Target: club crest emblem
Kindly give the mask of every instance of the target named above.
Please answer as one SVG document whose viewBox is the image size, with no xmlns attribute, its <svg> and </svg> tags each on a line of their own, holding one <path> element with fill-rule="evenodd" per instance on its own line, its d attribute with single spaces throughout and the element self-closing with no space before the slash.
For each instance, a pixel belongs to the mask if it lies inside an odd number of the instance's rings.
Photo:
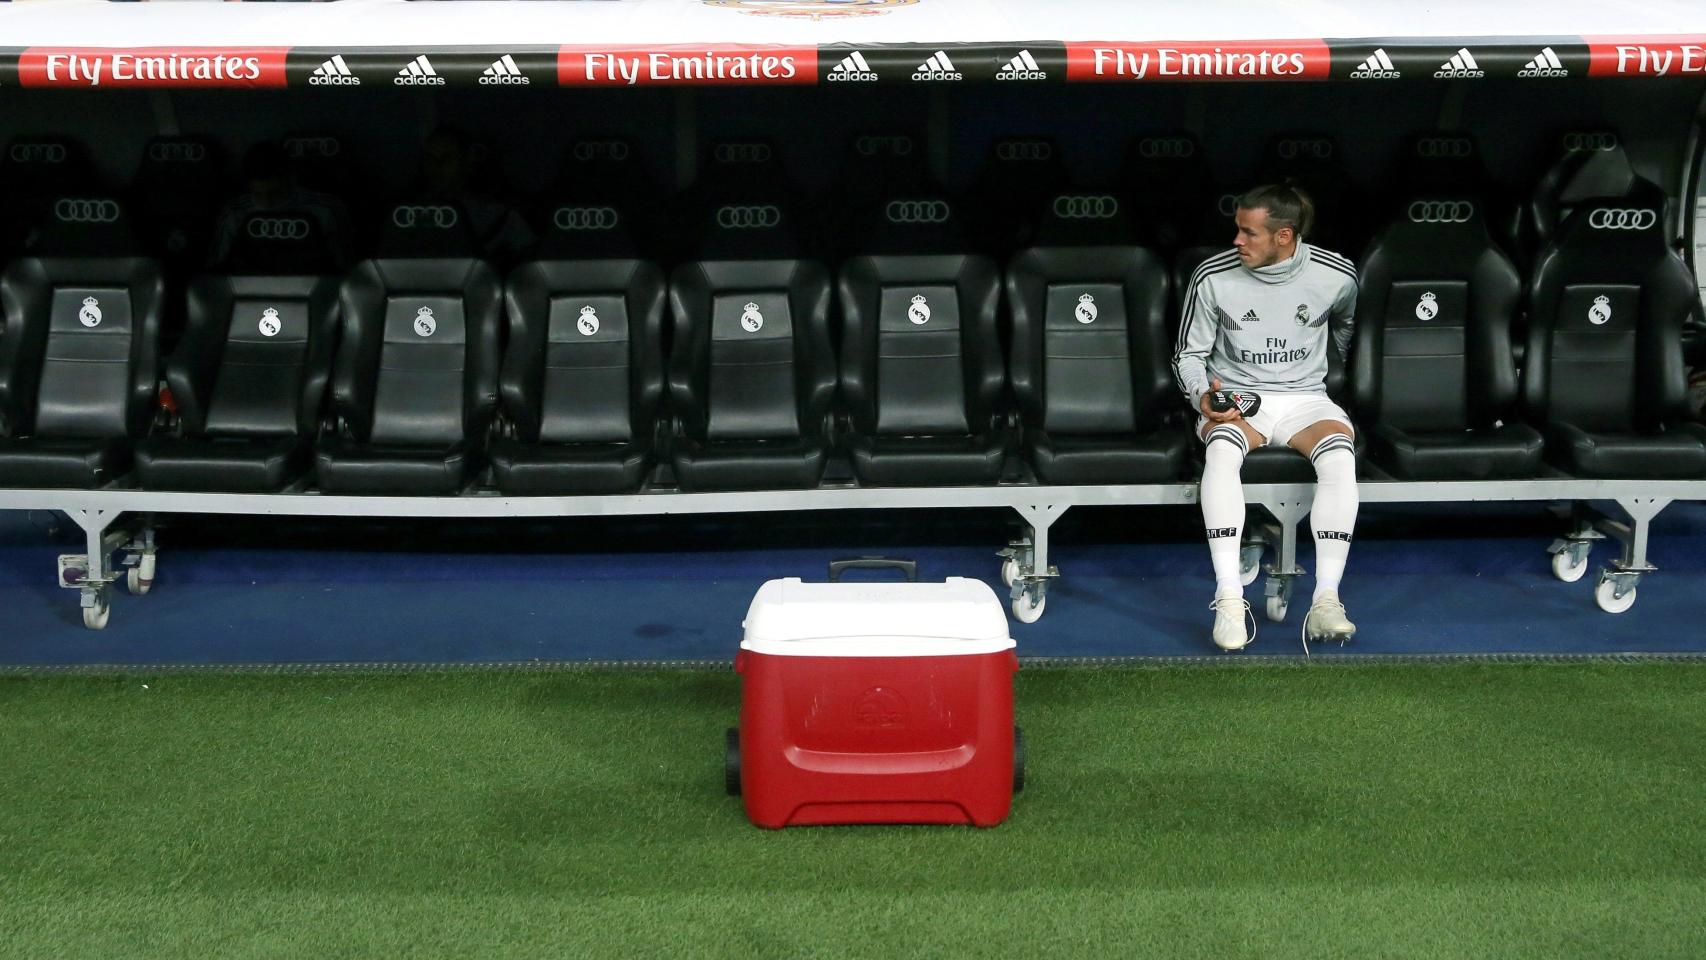
<svg viewBox="0 0 1706 960">
<path fill-rule="evenodd" d="M 1415 314 L 1418 319 L 1424 321 L 1430 321 L 1436 318 L 1439 312 L 1436 296 L 1433 292 L 1423 292 L 1415 308 Z"/>
<path fill-rule="evenodd" d="M 907 312 L 908 318 L 914 325 L 922 325 L 928 322 L 931 316 L 931 311 L 924 295 L 914 295 L 911 299 L 911 303 Z"/>
<path fill-rule="evenodd" d="M 275 308 L 269 307 L 264 309 L 263 315 L 258 324 L 259 332 L 264 336 L 269 338 L 277 336 L 282 331 L 282 323 Z"/>
<path fill-rule="evenodd" d="M 82 306 L 78 314 L 78 319 L 85 327 L 92 328 L 97 327 L 103 319 L 98 300 L 94 297 L 88 297 L 83 300 Z"/>
<path fill-rule="evenodd" d="M 1595 298 L 1588 312 L 1588 318 L 1593 325 L 1603 325 L 1611 319 L 1612 312 L 1608 296 L 1602 295 Z"/>
<path fill-rule="evenodd" d="M 764 320 L 757 304 L 749 301 L 744 306 L 740 322 L 745 331 L 755 333 L 761 330 Z"/>
<path fill-rule="evenodd" d="M 1079 296 L 1079 301 L 1074 311 L 1075 318 L 1082 324 L 1091 324 L 1098 318 L 1098 309 L 1091 294 L 1086 293 Z"/>
<path fill-rule="evenodd" d="M 592 305 L 584 305 L 579 312 L 579 317 L 576 322 L 577 329 L 584 336 L 593 336 L 600 330 L 600 322 Z"/>
<path fill-rule="evenodd" d="M 413 327 L 418 336 L 425 338 L 432 336 L 436 330 L 436 320 L 433 315 L 432 307 L 424 306 L 417 310 L 417 316 L 413 322 Z"/>
<path fill-rule="evenodd" d="M 1296 309 L 1295 320 L 1299 326 L 1308 326 L 1311 319 L 1311 315 L 1307 304 L 1299 304 Z"/>
</svg>

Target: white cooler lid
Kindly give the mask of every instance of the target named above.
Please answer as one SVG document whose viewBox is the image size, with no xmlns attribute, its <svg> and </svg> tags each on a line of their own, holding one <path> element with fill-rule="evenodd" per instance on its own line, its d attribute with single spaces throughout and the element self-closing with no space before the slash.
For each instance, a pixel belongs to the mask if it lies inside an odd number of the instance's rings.
<svg viewBox="0 0 1706 960">
<path fill-rule="evenodd" d="M 762 654 L 801 656 L 939 656 L 985 654 L 1013 649 L 1004 606 L 989 585 L 974 579 L 951 577 L 942 582 L 910 583 L 804 583 L 798 577 L 766 581 L 755 594 L 743 625 L 745 634 L 740 648 Z"/>
</svg>

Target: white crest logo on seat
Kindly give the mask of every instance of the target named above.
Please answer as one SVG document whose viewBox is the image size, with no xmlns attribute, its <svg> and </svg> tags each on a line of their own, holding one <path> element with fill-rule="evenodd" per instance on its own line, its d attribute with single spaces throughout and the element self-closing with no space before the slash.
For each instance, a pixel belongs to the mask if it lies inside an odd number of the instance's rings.
<svg viewBox="0 0 1706 960">
<path fill-rule="evenodd" d="M 436 320 L 433 315 L 433 310 L 429 305 L 418 308 L 417 315 L 413 322 L 413 327 L 418 336 L 425 338 L 432 336 L 436 330 Z"/>
<path fill-rule="evenodd" d="M 263 310 L 263 315 L 258 324 L 259 332 L 264 336 L 270 338 L 277 336 L 282 331 L 282 325 L 276 308 L 268 307 Z"/>
<path fill-rule="evenodd" d="M 1079 296 L 1079 301 L 1074 310 L 1074 317 L 1082 324 L 1091 324 L 1097 319 L 1099 311 L 1091 294 L 1086 293 Z"/>
<path fill-rule="evenodd" d="M 1611 319 L 1612 311 L 1608 295 L 1600 295 L 1595 298 L 1588 311 L 1588 320 L 1595 325 L 1603 325 Z"/>
<path fill-rule="evenodd" d="M 907 313 L 908 319 L 915 325 L 924 325 L 931 317 L 931 310 L 924 295 L 920 294 L 912 297 Z"/>
<path fill-rule="evenodd" d="M 1425 321 L 1430 321 L 1436 318 L 1440 312 L 1436 299 L 1436 295 L 1432 292 L 1424 292 L 1420 297 L 1415 308 L 1415 314 L 1418 319 Z"/>
<path fill-rule="evenodd" d="M 103 316 L 96 297 L 86 297 L 83 302 L 77 318 L 85 327 L 95 328 L 102 322 Z"/>
<path fill-rule="evenodd" d="M 744 306 L 740 321 L 743 328 L 748 332 L 756 333 L 763 327 L 764 319 L 757 304 L 753 302 L 748 302 Z"/>
<path fill-rule="evenodd" d="M 592 305 L 585 305 L 579 311 L 580 315 L 576 323 L 578 331 L 584 336 L 593 336 L 600 330 L 600 322 Z"/>
</svg>

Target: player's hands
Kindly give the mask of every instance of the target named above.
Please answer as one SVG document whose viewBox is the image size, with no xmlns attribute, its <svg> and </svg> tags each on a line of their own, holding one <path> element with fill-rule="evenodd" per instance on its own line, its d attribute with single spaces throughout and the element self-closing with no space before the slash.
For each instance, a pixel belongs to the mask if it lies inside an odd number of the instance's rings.
<svg viewBox="0 0 1706 960">
<path fill-rule="evenodd" d="M 1222 390 L 1222 382 L 1218 379 L 1212 379 L 1209 390 L 1203 394 L 1199 402 L 1199 408 L 1204 417 L 1211 422 L 1218 423 L 1225 423 L 1232 422 L 1242 419 L 1242 414 L 1236 405 L 1225 411 L 1214 410 L 1211 405 L 1212 392 Z"/>
</svg>

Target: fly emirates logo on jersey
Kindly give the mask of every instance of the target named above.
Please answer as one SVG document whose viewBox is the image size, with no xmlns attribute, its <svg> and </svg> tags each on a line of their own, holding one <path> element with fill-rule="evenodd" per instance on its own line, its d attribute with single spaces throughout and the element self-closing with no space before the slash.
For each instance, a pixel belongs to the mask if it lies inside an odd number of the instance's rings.
<svg viewBox="0 0 1706 960">
<path fill-rule="evenodd" d="M 1218 43 L 1067 43 L 1068 79 L 1075 81 L 1287 80 L 1326 79 L 1331 73 L 1330 53 L 1324 42 L 1304 40 L 1222 42 Z"/>
<path fill-rule="evenodd" d="M 231 87 L 248 86 L 285 87 L 286 48 L 211 49 L 207 48 L 139 48 L 122 50 L 30 48 L 21 55 L 19 63 L 19 84 L 34 87 L 112 87 L 116 86 Z"/>
<path fill-rule="evenodd" d="M 559 82 L 565 86 L 603 86 L 753 84 L 815 84 L 818 77 L 816 48 L 716 46 L 712 47 L 622 48 L 565 47 L 560 50 L 558 65 Z"/>
<path fill-rule="evenodd" d="M 1586 37 L 1590 53 L 1589 76 L 1698 76 L 1706 73 L 1706 36 L 1674 36 L 1666 37 Z"/>
</svg>

